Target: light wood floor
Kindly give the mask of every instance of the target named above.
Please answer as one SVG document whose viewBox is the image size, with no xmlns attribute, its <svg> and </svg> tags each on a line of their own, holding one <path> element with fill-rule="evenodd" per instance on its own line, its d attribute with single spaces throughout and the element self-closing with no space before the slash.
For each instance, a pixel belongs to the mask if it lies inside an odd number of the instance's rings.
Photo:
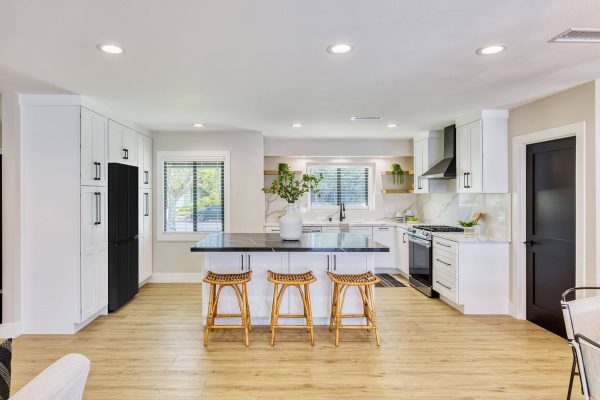
<svg viewBox="0 0 600 400">
<path fill-rule="evenodd" d="M 68 352 L 80 352 L 91 359 L 92 367 L 85 394 L 86 399 L 154 399 L 241 398 L 245 399 L 370 398 L 415 399 L 563 399 L 566 390 L 572 354 L 564 340 L 532 324 L 503 316 L 464 316 L 437 300 L 430 300 L 410 288 L 376 288 L 376 301 L 382 340 L 382 347 L 377 349 L 373 337 L 366 332 L 343 332 L 340 347 L 335 349 L 332 337 L 326 329 L 317 328 L 315 348 L 309 345 L 306 332 L 286 331 L 278 332 L 276 347 L 270 348 L 267 328 L 257 328 L 251 335 L 251 347 L 243 346 L 241 331 L 214 332 L 208 349 L 203 347 L 200 314 L 201 294 L 199 284 L 147 284 L 133 301 L 116 313 L 100 318 L 76 335 L 35 336 L 25 334 L 14 341 L 13 388 L 18 389 L 53 361 Z M 575 398 L 580 398 L 578 385 Z"/>
</svg>

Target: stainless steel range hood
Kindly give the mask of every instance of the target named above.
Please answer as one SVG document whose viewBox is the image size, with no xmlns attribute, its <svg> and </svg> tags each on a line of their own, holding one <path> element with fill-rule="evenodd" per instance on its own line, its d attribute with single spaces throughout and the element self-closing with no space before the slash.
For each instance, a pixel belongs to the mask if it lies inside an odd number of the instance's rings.
<svg viewBox="0 0 600 400">
<path fill-rule="evenodd" d="M 456 156 L 455 152 L 456 142 L 456 129 L 455 124 L 444 128 L 444 158 L 423 174 L 421 176 L 422 178 L 431 179 L 452 179 L 456 178 Z"/>
</svg>

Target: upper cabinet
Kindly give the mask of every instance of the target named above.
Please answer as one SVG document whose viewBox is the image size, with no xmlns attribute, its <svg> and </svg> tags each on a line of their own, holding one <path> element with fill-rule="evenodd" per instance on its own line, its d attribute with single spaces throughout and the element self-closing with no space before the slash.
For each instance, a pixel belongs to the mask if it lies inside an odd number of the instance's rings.
<svg viewBox="0 0 600 400">
<path fill-rule="evenodd" d="M 131 129 L 112 120 L 109 120 L 108 125 L 108 161 L 134 166 L 138 166 L 138 154 L 137 145 L 138 133 Z"/>
<path fill-rule="evenodd" d="M 152 188 L 152 139 L 144 135 L 140 134 L 138 136 L 138 154 L 139 180 L 138 180 L 140 188 Z"/>
<path fill-rule="evenodd" d="M 81 185 L 86 186 L 92 186 L 107 187 L 107 140 L 108 118 L 82 107 L 80 115 L 81 155 Z"/>
<path fill-rule="evenodd" d="M 456 120 L 457 132 L 456 139 L 457 193 L 508 193 L 508 137 L 507 128 L 508 110 L 485 110 L 471 116 Z"/>
<path fill-rule="evenodd" d="M 444 140 L 443 131 L 431 131 L 426 133 L 415 136 L 414 141 L 414 193 L 424 193 L 443 192 L 447 191 L 447 185 L 446 181 L 434 180 L 423 178 L 420 176 L 437 163 L 443 159 L 443 144 Z"/>
</svg>

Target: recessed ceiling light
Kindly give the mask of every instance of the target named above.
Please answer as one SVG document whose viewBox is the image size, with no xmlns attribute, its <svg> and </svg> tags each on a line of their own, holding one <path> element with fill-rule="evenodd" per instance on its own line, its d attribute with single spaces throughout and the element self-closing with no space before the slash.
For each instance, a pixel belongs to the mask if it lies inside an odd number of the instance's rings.
<svg viewBox="0 0 600 400">
<path fill-rule="evenodd" d="M 303 126 L 301 123 L 292 123 L 291 126 L 295 128 L 299 128 Z"/>
<path fill-rule="evenodd" d="M 119 54 L 123 53 L 124 50 L 119 46 L 114 44 L 97 44 L 97 49 L 105 53 L 112 54 Z"/>
<path fill-rule="evenodd" d="M 396 128 L 397 126 L 397 124 L 393 123 L 389 124 L 386 126 L 389 128 Z"/>
<path fill-rule="evenodd" d="M 499 53 L 504 51 L 508 48 L 507 47 L 506 45 L 498 44 L 493 44 L 495 45 L 491 45 L 483 47 L 482 47 L 476 50 L 476 54 L 481 55 L 490 55 Z"/>
<path fill-rule="evenodd" d="M 341 44 L 330 45 L 327 49 L 328 52 L 335 55 L 344 54 L 348 53 L 353 50 L 353 46 L 349 44 L 345 43 Z"/>
<path fill-rule="evenodd" d="M 378 116 L 362 115 L 352 116 L 351 119 L 353 121 L 367 121 L 380 120 L 384 117 Z"/>
<path fill-rule="evenodd" d="M 197 127 L 200 128 L 206 126 L 202 123 L 195 123 L 194 122 L 193 127 Z"/>
</svg>

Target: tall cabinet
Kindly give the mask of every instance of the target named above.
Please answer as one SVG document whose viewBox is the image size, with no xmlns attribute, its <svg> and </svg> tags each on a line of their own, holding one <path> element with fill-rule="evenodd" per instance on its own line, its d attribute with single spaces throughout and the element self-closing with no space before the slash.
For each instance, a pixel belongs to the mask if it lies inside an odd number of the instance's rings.
<svg viewBox="0 0 600 400">
<path fill-rule="evenodd" d="M 139 283 L 141 284 L 149 279 L 152 274 L 152 243 L 153 239 L 152 230 L 152 152 L 152 139 L 144 135 L 140 134 L 138 137 L 138 167 L 139 177 L 138 181 L 139 187 L 139 267 Z"/>
<path fill-rule="evenodd" d="M 443 159 L 443 144 L 444 140 L 443 131 L 437 130 L 420 134 L 414 137 L 414 193 L 426 193 L 443 192 L 447 191 L 447 185 L 445 181 L 427 179 L 420 176 L 434 165 Z"/>
<path fill-rule="evenodd" d="M 107 163 L 114 162 L 137 163 L 137 144 L 139 133 L 124 125 L 109 119 L 105 112 L 99 113 L 81 96 L 65 95 L 53 96 L 21 95 L 19 99 L 21 132 L 21 162 L 25 167 L 21 172 L 21 191 L 24 195 L 21 204 L 22 225 L 21 294 L 22 328 L 24 333 L 67 334 L 76 332 L 98 316 L 106 313 L 108 304 L 108 184 Z M 111 137 L 116 150 L 115 139 L 121 150 L 133 150 L 128 152 L 110 152 Z M 147 196 L 145 210 L 151 210 L 152 198 Z"/>
</svg>

